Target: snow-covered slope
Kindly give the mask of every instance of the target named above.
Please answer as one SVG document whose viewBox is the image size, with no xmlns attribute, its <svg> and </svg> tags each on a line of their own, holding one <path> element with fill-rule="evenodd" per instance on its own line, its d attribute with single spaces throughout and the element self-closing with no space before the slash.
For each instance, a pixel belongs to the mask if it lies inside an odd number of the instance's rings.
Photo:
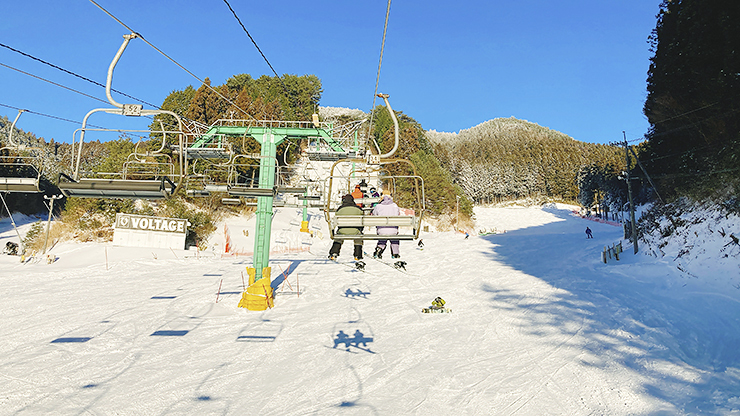
<svg viewBox="0 0 740 416">
<path fill-rule="evenodd" d="M 424 233 L 424 250 L 409 242 L 401 242 L 402 258 L 408 262 L 408 274 L 369 258 L 366 273 L 327 260 L 326 226 L 318 212 L 312 212 L 310 225 L 315 237 L 299 233 L 298 210 L 282 209 L 273 223 L 273 286 L 277 288 L 276 308 L 254 313 L 236 307 L 243 289 L 242 274 L 251 263 L 250 256 L 222 256 L 225 243 L 224 225 L 237 252 L 250 252 L 254 219 L 232 218 L 220 226 L 204 252 L 113 247 L 107 244 L 60 244 L 51 251 L 59 257 L 55 263 L 20 264 L 17 257 L 0 256 L 0 386 L 0 414 L 85 414 L 382 415 L 434 414 L 577 415 L 738 414 L 740 408 L 740 292 L 714 282 L 730 276 L 715 273 L 709 260 L 693 269 L 695 277 L 684 274 L 670 261 L 625 251 L 620 262 L 600 263 L 602 247 L 620 241 L 621 228 L 576 217 L 568 206 L 552 205 L 540 208 L 476 208 L 477 229 L 500 230 L 499 234 L 466 237 L 455 233 Z M 438 295 L 454 310 L 449 314 L 420 313 Z M 15 236 L 6 219 L 0 222 L 0 244 Z M 351 249 L 346 242 L 339 260 L 348 262 Z M 595 239 L 586 239 L 585 226 L 593 228 Z"/>
</svg>

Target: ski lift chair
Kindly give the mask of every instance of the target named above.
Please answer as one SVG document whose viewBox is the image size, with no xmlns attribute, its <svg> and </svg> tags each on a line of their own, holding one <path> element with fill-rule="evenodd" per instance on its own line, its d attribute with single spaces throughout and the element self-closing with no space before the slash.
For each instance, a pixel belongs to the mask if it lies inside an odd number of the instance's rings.
<svg viewBox="0 0 740 416">
<path fill-rule="evenodd" d="M 277 158 L 257 155 L 252 155 L 242 154 L 234 157 L 229 166 L 229 172 L 227 184 L 227 191 L 230 197 L 236 197 L 252 198 L 263 197 L 273 197 L 277 194 L 275 187 L 267 188 L 259 188 L 260 177 L 259 179 L 260 163 L 237 163 L 240 158 L 247 159 L 258 159 L 267 158 L 272 159 L 276 167 L 276 178 L 278 174 Z M 243 172 L 251 172 L 250 177 Z"/>
<path fill-rule="evenodd" d="M 40 180 L 41 174 L 40 170 L 36 168 L 38 160 L 38 157 L 28 156 L 10 156 L 2 155 L 0 158 L 0 170 L 7 174 L 14 171 L 22 176 L 0 176 L 0 192 L 27 193 L 39 193 L 43 191 L 40 188 Z M 11 148 L 4 147 L 0 149 L 0 153 Z"/>
<path fill-rule="evenodd" d="M 41 149 L 29 147 L 15 143 L 12 138 L 16 123 L 20 116 L 25 111 L 20 109 L 10 128 L 8 135 L 8 142 L 7 146 L 0 148 L 0 172 L 2 172 L 2 176 L 0 176 L 0 192 L 29 193 L 38 193 L 43 191 L 40 188 L 41 166 L 42 166 L 40 158 L 31 154 L 31 150 L 41 150 Z M 15 152 L 19 155 L 11 155 L 10 152 Z"/>
<path fill-rule="evenodd" d="M 205 160 L 230 159 L 235 155 L 229 143 L 225 143 L 223 134 L 210 134 L 206 133 L 206 134 L 195 139 L 190 145 L 185 148 L 185 155 L 188 160 Z"/>
<path fill-rule="evenodd" d="M 207 197 L 217 193 L 228 194 L 228 180 L 230 168 L 228 164 L 218 164 L 205 160 L 195 160 L 191 166 L 193 173 L 187 176 L 185 182 L 186 195 L 189 197 Z M 198 169 L 199 162 L 207 164 L 201 172 Z"/>
<path fill-rule="evenodd" d="M 61 172 L 59 186 L 64 195 L 87 198 L 113 198 L 162 199 L 169 197 L 174 193 L 177 185 L 169 179 L 174 173 L 174 165 L 168 155 L 158 155 L 170 159 L 164 163 L 155 160 L 137 159 L 135 153 L 129 155 L 129 159 L 124 163 L 122 173 L 103 173 L 99 172 L 90 174 L 97 177 L 84 177 L 76 180 Z M 120 180 L 114 176 L 121 176 Z"/>
<path fill-rule="evenodd" d="M 179 149 L 183 149 L 183 123 L 179 115 L 171 111 L 143 109 L 143 105 L 133 104 L 120 104 L 113 99 L 111 92 L 113 70 L 128 44 L 137 34 L 124 35 L 124 40 L 108 68 L 106 87 L 106 95 L 109 102 L 116 108 L 101 108 L 88 111 L 83 120 L 82 127 L 73 133 L 73 147 L 75 143 L 76 132 L 80 130 L 80 136 L 77 157 L 73 157 L 73 175 L 60 174 L 59 188 L 65 196 L 113 198 L 135 198 L 158 199 L 166 198 L 173 194 L 182 181 L 185 158 L 181 151 L 179 159 L 179 173 L 177 186 L 170 178 L 174 177 L 174 165 L 172 158 L 162 152 L 166 145 L 167 132 L 160 121 L 161 131 L 152 133 L 162 133 L 162 146 L 155 152 L 138 153 L 138 145 L 124 166 L 120 179 L 96 172 L 84 178 L 80 173 L 80 166 L 86 131 L 112 131 L 105 129 L 87 129 L 87 121 L 92 114 L 102 112 L 130 117 L 149 116 L 167 114 L 177 119 L 177 130 L 172 132 L 178 135 Z M 161 174 L 156 176 L 144 175 L 133 167 L 151 168 L 156 166 L 156 170 L 165 167 L 169 168 L 169 175 Z M 161 163 L 163 157 L 169 160 Z"/>
<path fill-rule="evenodd" d="M 377 179 L 385 188 L 397 190 L 405 188 L 404 192 L 410 192 L 414 195 L 413 202 L 412 215 L 385 216 L 361 215 L 348 216 L 336 214 L 337 201 L 332 201 L 330 196 L 335 195 L 340 198 L 344 194 L 350 193 L 353 183 L 357 182 L 357 177 L 342 175 L 335 176 L 335 168 L 341 163 L 365 164 L 364 160 L 357 159 L 345 161 L 338 161 L 333 165 L 328 181 L 327 202 L 324 209 L 325 216 L 330 232 L 330 238 L 336 240 L 413 240 L 418 239 L 425 208 L 425 200 L 423 179 L 416 174 L 414 165 L 410 161 L 403 159 L 395 159 L 381 162 L 381 165 L 388 165 L 396 163 L 408 163 L 413 171 L 414 175 L 396 175 L 384 174 L 378 169 L 372 177 Z M 346 227 L 371 228 L 381 226 L 394 226 L 399 227 L 399 234 L 388 236 L 364 231 L 362 235 L 348 235 L 338 234 L 334 231 L 339 227 Z M 380 200 L 380 198 L 355 198 L 356 203 L 369 205 Z"/>
<path fill-rule="evenodd" d="M 162 145 L 158 151 L 142 153 L 138 151 L 139 141 L 134 151 L 127 158 L 120 173 L 104 172 L 78 172 L 74 177 L 60 172 L 59 179 L 59 188 L 65 196 L 70 196 L 86 198 L 153 199 L 165 199 L 174 194 L 177 186 L 170 178 L 176 177 L 174 169 L 174 162 L 170 156 L 161 152 L 166 142 L 166 133 L 164 129 L 159 132 L 163 134 Z M 78 153 L 77 166 L 79 167 L 82 150 L 82 135 L 81 135 Z"/>
</svg>

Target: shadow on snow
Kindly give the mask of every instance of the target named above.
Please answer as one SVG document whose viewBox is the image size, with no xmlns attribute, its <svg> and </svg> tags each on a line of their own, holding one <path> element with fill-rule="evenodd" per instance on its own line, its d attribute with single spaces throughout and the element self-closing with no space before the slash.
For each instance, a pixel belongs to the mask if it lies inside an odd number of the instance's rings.
<svg viewBox="0 0 740 416">
<path fill-rule="evenodd" d="M 596 357 L 606 356 L 619 362 L 627 369 L 645 376 L 649 381 L 643 386 L 647 394 L 664 401 L 687 413 L 715 412 L 719 409 L 740 407 L 740 303 L 727 297 L 695 296 L 688 294 L 678 299 L 660 293 L 662 276 L 646 276 L 631 253 L 627 253 L 623 262 L 605 265 L 599 261 L 602 247 L 617 241 L 621 235 L 621 228 L 609 236 L 613 241 L 595 234 L 596 238 L 586 240 L 584 229 L 592 224 L 561 210 L 548 210 L 560 221 L 482 238 L 493 244 L 486 256 L 536 278 L 560 290 L 544 298 L 528 299 L 527 294 L 499 287 L 494 279 L 481 287 L 490 294 L 491 307 L 499 309 L 523 310 L 521 326 L 524 331 L 536 335 L 546 329 L 560 331 L 574 347 L 591 353 Z M 583 364 L 602 367 L 607 364 L 604 360 Z M 643 277 L 642 281 L 630 278 L 630 273 Z M 624 274 L 613 272 L 618 268 L 628 268 Z M 574 226 L 574 222 L 582 222 L 582 227 Z"/>
</svg>

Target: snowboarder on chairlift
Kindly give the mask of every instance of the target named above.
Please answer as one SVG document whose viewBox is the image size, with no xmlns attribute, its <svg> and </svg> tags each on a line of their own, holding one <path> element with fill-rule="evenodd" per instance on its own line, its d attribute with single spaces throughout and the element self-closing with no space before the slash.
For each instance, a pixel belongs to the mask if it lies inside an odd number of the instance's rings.
<svg viewBox="0 0 740 416">
<path fill-rule="evenodd" d="M 384 189 L 382 199 L 378 205 L 376 205 L 372 212 L 372 215 L 381 216 L 396 216 L 400 215 L 400 210 L 397 204 L 393 200 L 390 191 Z M 389 236 L 398 234 L 398 226 L 377 226 L 376 228 L 378 236 L 385 235 Z M 373 256 L 375 258 L 382 259 L 382 254 L 385 249 L 388 240 L 378 240 Z M 400 240 L 390 240 L 392 258 L 400 258 Z"/>
<path fill-rule="evenodd" d="M 335 214 L 339 216 L 346 215 L 363 215 L 363 210 L 355 204 L 353 195 L 347 194 L 342 197 L 342 202 Z M 335 234 L 346 235 L 354 235 L 361 236 L 363 231 L 363 227 L 338 227 Z M 333 260 L 338 257 L 342 246 L 343 240 L 335 240 L 330 249 L 329 258 Z M 363 258 L 362 239 L 356 239 L 354 242 L 354 258 L 359 261 Z"/>
<path fill-rule="evenodd" d="M 585 231 L 586 235 L 587 235 L 587 239 L 592 238 L 593 238 L 592 231 L 588 226 Z"/>
<path fill-rule="evenodd" d="M 369 191 L 369 196 L 373 198 L 379 198 L 380 196 L 375 187 L 371 187 Z M 378 205 L 378 202 L 373 202 L 372 205 L 373 208 Z"/>
<path fill-rule="evenodd" d="M 351 196 L 355 199 L 361 199 L 365 196 L 364 195 L 361 189 L 361 188 L 360 184 L 356 185 L 354 190 L 351 194 Z M 355 204 L 360 207 L 364 206 L 360 203 Z"/>
</svg>

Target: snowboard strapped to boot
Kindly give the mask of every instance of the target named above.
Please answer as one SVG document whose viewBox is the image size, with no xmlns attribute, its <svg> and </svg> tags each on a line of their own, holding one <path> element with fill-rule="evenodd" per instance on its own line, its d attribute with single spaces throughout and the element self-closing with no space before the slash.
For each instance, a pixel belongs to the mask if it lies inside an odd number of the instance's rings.
<svg viewBox="0 0 740 416">
<path fill-rule="evenodd" d="M 378 247 L 376 247 L 374 252 L 373 254 L 373 258 L 380 259 L 382 259 L 382 254 L 384 250 L 384 248 Z"/>
</svg>

